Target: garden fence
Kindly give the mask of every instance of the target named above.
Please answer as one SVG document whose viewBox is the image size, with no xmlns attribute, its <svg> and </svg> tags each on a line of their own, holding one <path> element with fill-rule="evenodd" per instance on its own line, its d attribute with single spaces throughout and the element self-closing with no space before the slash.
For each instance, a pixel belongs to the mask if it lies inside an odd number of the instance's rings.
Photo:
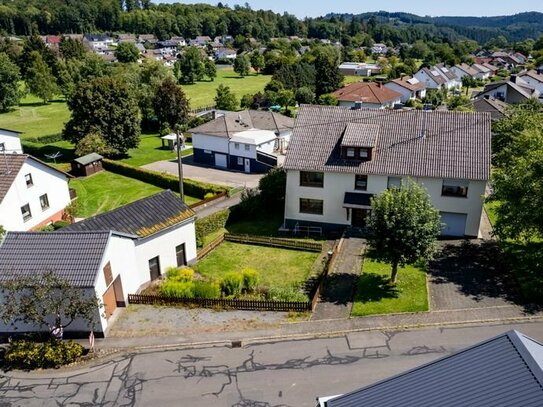
<svg viewBox="0 0 543 407">
<path fill-rule="evenodd" d="M 210 253 L 212 251 L 223 242 L 225 238 L 225 234 L 222 234 L 219 236 L 207 245 L 200 250 L 197 254 L 197 259 L 200 260 Z"/>
<path fill-rule="evenodd" d="M 315 252 L 321 252 L 323 247 L 323 243 L 280 238 L 269 237 L 248 235 L 225 234 L 224 238 L 226 241 L 240 243 L 282 248 Z"/>
</svg>

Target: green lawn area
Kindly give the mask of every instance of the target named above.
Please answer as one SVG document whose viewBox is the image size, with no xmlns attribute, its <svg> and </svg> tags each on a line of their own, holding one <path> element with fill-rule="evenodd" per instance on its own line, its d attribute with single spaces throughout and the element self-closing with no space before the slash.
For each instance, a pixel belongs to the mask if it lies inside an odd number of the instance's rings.
<svg viewBox="0 0 543 407">
<path fill-rule="evenodd" d="M 260 276 L 260 284 L 267 287 L 289 287 L 303 283 L 311 273 L 313 265 L 320 254 L 308 252 L 241 244 L 224 242 L 196 265 L 193 270 L 207 277 L 214 279 L 219 279 L 229 272 L 241 271 L 246 268 L 251 268 L 257 270 Z"/>
<path fill-rule="evenodd" d="M 428 302 L 426 280 L 426 273 L 419 268 L 412 266 L 407 266 L 398 270 L 397 286 L 389 285 L 390 265 L 382 263 L 366 258 L 363 265 L 362 272 L 357 285 L 352 312 L 352 316 L 362 316 L 395 313 L 428 311 Z"/>
<path fill-rule="evenodd" d="M 365 77 L 356 75 L 346 75 L 344 76 L 344 80 L 343 82 L 345 86 L 350 84 L 353 83 L 359 82 L 364 80 Z"/>
<path fill-rule="evenodd" d="M 138 148 L 128 150 L 128 157 L 121 160 L 120 161 L 129 165 L 136 166 L 142 166 L 153 162 L 165 160 L 172 160 L 177 158 L 177 153 L 166 148 L 162 148 L 162 141 L 157 134 L 142 134 Z M 183 156 L 192 155 L 192 149 L 183 150 Z"/>
<path fill-rule="evenodd" d="M 150 184 L 138 180 L 105 171 L 99 173 L 86 178 L 75 179 L 70 181 L 70 186 L 76 190 L 78 198 L 78 217 L 88 217 L 114 209 L 121 206 L 162 191 L 162 189 Z M 200 200 L 192 197 L 186 197 L 185 203 L 191 204 Z"/>
<path fill-rule="evenodd" d="M 214 104 L 214 98 L 216 94 L 216 88 L 221 84 L 229 87 L 239 100 L 244 94 L 254 94 L 263 90 L 266 85 L 271 79 L 271 75 L 265 75 L 252 73 L 246 77 L 242 77 L 233 71 L 231 67 L 226 68 L 219 68 L 217 71 L 217 76 L 214 81 L 204 81 L 189 85 L 183 85 L 182 87 L 189 99 L 190 107 L 195 108 L 212 105 Z"/>
</svg>

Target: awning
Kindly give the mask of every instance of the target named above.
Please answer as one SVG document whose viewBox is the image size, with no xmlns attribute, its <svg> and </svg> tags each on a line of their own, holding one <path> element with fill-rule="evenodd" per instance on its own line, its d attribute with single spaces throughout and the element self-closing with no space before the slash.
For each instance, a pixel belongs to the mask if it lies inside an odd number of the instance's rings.
<svg viewBox="0 0 543 407">
<path fill-rule="evenodd" d="M 367 209 L 371 209 L 371 204 L 370 199 L 375 195 L 366 193 L 358 193 L 346 192 L 344 198 L 343 208 L 354 208 Z"/>
</svg>

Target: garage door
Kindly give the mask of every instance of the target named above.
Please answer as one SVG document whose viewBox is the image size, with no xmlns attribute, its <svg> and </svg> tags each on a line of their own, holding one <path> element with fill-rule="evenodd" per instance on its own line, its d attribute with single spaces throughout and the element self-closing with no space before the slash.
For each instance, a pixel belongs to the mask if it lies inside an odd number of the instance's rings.
<svg viewBox="0 0 543 407">
<path fill-rule="evenodd" d="M 223 168 L 226 168 L 227 166 L 227 156 L 223 154 L 217 154 L 216 152 L 215 157 L 215 166 Z"/>
<path fill-rule="evenodd" d="M 465 232 L 467 214 L 462 214 L 445 212 L 441 212 L 441 223 L 445 224 L 443 228 L 442 235 L 447 236 L 464 236 Z"/>
</svg>

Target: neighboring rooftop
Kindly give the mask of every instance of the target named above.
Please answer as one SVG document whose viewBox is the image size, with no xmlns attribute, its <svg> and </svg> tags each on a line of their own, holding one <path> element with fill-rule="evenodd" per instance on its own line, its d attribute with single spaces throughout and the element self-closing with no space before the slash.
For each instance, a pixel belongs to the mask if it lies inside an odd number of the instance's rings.
<svg viewBox="0 0 543 407">
<path fill-rule="evenodd" d="M 506 110 L 508 108 L 508 104 L 506 103 L 491 97 L 482 97 L 477 99 L 476 99 L 471 103 L 473 107 L 476 112 L 487 112 L 491 114 L 493 120 L 495 120 L 503 118 Z"/>
<path fill-rule="evenodd" d="M 284 166 L 288 170 L 316 171 L 440 178 L 487 180 L 490 172 L 491 119 L 488 113 L 405 110 L 347 109 L 338 107 L 302 105 L 299 110 Z M 343 159 L 341 155 L 341 143 L 347 123 L 354 123 L 379 126 L 379 136 L 376 142 L 374 159 L 363 162 Z"/>
<path fill-rule="evenodd" d="M 342 146 L 361 147 L 373 147 L 376 145 L 380 130 L 380 126 L 376 124 L 354 123 L 347 123 L 345 127 L 344 134 L 342 140 Z"/>
<path fill-rule="evenodd" d="M 68 231 L 86 231 L 111 230 L 137 236 L 141 238 L 146 237 L 190 219 L 195 216 L 194 211 L 187 206 L 176 194 L 169 190 L 167 190 L 131 203 L 110 211 L 81 221 L 62 229 Z"/>
<path fill-rule="evenodd" d="M 96 153 L 91 153 L 84 156 L 72 160 L 82 165 L 87 165 L 93 162 L 102 160 L 103 158 L 102 156 Z"/>
<path fill-rule="evenodd" d="M 422 82 L 417 79 L 418 78 L 407 76 L 409 77 L 403 77 L 399 79 L 392 80 L 392 82 L 411 91 L 415 92 L 426 88 L 426 84 Z"/>
<path fill-rule="evenodd" d="M 537 407 L 543 406 L 543 345 L 517 331 L 510 331 L 494 338 L 406 372 L 344 395 L 326 401 L 326 407 L 350 407 L 354 406 L 375 407 L 396 406 L 445 407 L 470 406 L 485 407 L 508 406 Z"/>
<path fill-rule="evenodd" d="M 221 116 L 197 127 L 189 130 L 190 133 L 199 133 L 223 137 L 229 137 L 236 133 L 252 129 L 264 130 L 268 130 L 279 133 L 291 130 L 294 125 L 294 119 L 285 116 L 274 112 L 268 111 L 245 110 L 238 112 L 228 112 Z"/>
<path fill-rule="evenodd" d="M 332 93 L 339 101 L 358 102 L 373 104 L 379 104 L 388 103 L 400 99 L 402 95 L 399 93 L 379 84 L 371 82 L 355 82 L 344 87 Z"/>
<path fill-rule="evenodd" d="M 34 275 L 47 272 L 55 272 L 60 278 L 65 279 L 72 285 L 80 287 L 92 287 L 106 250 L 111 232 L 107 231 L 79 232 L 59 231 L 55 233 L 41 232 L 8 232 L 0 246 L 0 282 L 8 281 L 14 278 L 28 277 Z"/>
</svg>

